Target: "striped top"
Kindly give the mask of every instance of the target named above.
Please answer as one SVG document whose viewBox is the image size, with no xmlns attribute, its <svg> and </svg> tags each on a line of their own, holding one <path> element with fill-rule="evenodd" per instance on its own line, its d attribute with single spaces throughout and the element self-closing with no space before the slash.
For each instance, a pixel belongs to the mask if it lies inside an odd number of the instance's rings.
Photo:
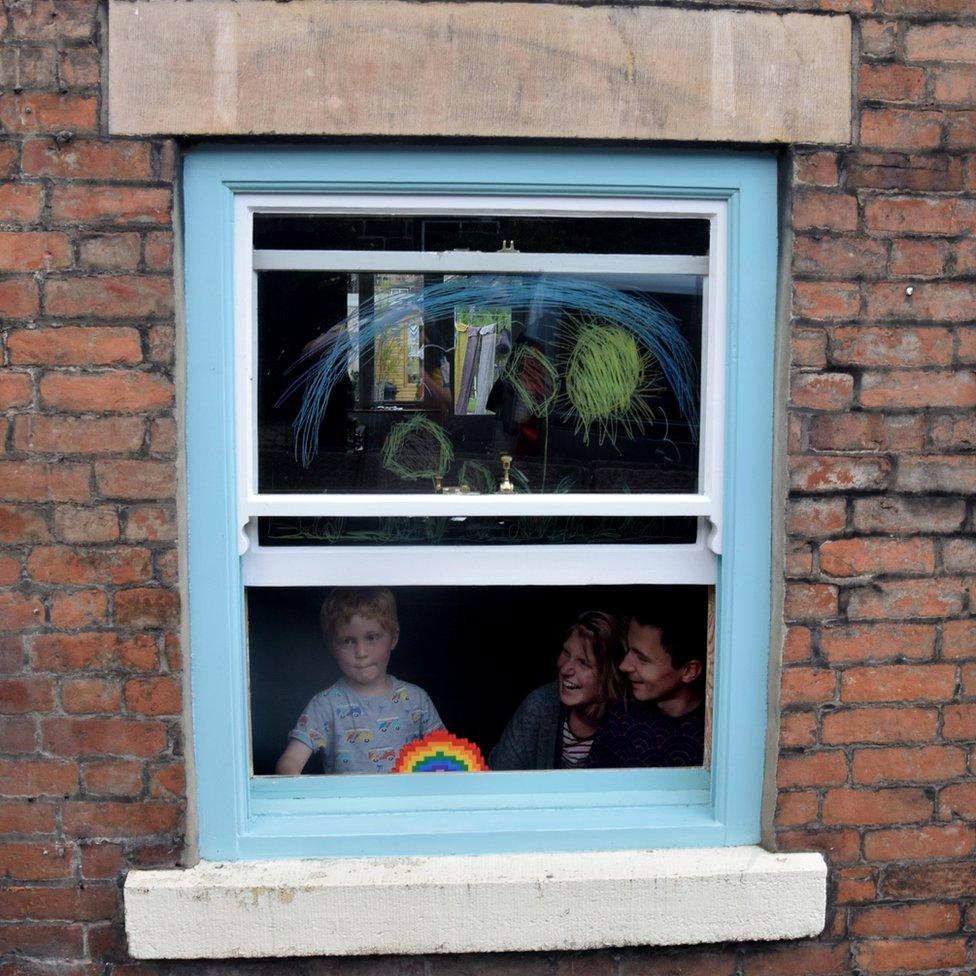
<svg viewBox="0 0 976 976">
<path fill-rule="evenodd" d="M 561 757 L 560 764 L 562 768 L 578 768 L 586 766 L 593 740 L 592 736 L 584 738 L 577 737 L 570 728 L 569 716 L 567 715 L 562 725 L 561 740 Z"/>
</svg>

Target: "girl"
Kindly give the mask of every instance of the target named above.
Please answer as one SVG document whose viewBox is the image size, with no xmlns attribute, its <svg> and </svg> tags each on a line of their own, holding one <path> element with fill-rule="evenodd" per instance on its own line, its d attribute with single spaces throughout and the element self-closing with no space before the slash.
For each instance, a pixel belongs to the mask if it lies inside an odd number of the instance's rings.
<svg viewBox="0 0 976 976">
<path fill-rule="evenodd" d="M 580 615 L 568 629 L 557 662 L 558 679 L 533 691 L 522 703 L 507 725 L 498 743 L 488 756 L 491 770 L 574 768 L 585 766 L 593 736 L 599 727 L 608 702 L 622 698 L 624 685 L 618 666 L 626 651 L 623 628 L 615 616 L 599 611 L 589 611 Z"/>
</svg>

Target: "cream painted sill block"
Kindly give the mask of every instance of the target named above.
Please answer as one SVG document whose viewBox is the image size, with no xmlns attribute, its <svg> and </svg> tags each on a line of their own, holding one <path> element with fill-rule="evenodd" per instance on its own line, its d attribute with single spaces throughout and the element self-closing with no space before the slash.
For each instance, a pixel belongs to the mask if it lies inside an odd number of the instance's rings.
<svg viewBox="0 0 976 976">
<path fill-rule="evenodd" d="M 754 846 L 732 848 L 568 854 L 237 862 L 204 862 L 188 870 L 130 872 L 125 885 L 125 912 L 130 954 L 137 958 L 223 958 L 560 950 L 576 950 L 607 946 L 692 944 L 736 940 L 773 940 L 818 935 L 825 923 L 826 867 L 821 854 L 775 854 Z"/>
</svg>

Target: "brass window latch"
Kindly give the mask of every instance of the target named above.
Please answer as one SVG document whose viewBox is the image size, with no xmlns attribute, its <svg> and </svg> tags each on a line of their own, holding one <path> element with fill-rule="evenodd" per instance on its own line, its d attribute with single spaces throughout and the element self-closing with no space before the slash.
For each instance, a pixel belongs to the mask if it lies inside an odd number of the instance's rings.
<svg viewBox="0 0 976 976">
<path fill-rule="evenodd" d="M 503 478 L 499 486 L 499 493 L 513 493 L 516 488 L 510 478 L 510 473 L 512 462 L 512 456 L 504 453 L 500 458 Z"/>
</svg>

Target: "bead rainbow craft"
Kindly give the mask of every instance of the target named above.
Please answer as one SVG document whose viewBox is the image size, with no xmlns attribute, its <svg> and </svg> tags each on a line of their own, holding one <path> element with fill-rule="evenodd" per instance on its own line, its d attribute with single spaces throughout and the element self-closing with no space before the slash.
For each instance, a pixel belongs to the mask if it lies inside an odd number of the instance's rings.
<svg viewBox="0 0 976 976">
<path fill-rule="evenodd" d="M 487 765 L 477 745 L 466 739 L 458 737 L 444 730 L 438 730 L 405 745 L 401 750 L 393 770 L 396 773 L 443 772 L 473 772 L 488 771 Z"/>
</svg>

